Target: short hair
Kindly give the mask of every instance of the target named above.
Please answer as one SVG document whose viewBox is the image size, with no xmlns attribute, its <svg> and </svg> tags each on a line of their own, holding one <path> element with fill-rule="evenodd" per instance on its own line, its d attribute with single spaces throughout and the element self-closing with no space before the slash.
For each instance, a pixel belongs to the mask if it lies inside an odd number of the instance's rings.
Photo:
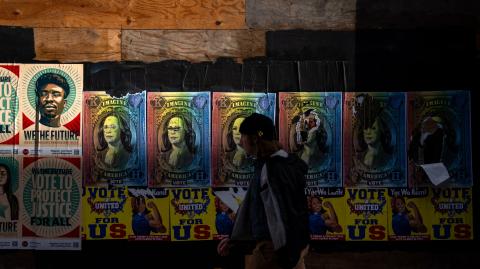
<svg viewBox="0 0 480 269">
<path fill-rule="evenodd" d="M 66 99 L 70 92 L 70 87 L 65 77 L 59 74 L 53 73 L 45 73 L 40 76 L 36 81 L 36 92 L 37 96 L 41 96 L 41 92 L 46 85 L 49 84 L 53 84 L 57 85 L 63 89 L 64 91 L 64 99 L 65 97 Z"/>
<path fill-rule="evenodd" d="M 258 113 L 254 113 L 249 116 L 245 118 L 245 119 L 240 126 L 240 133 L 247 135 L 256 135 L 262 139 L 270 141 L 276 139 L 276 132 L 274 124 L 272 120 L 268 117 L 264 115 Z"/>
<path fill-rule="evenodd" d="M 128 152 L 132 152 L 132 148 L 131 143 L 132 134 L 129 128 L 128 120 L 125 119 L 120 113 L 116 112 L 110 112 L 104 116 L 100 122 L 98 135 L 99 147 L 97 147 L 97 151 L 102 151 L 108 147 L 108 143 L 106 141 L 104 137 L 104 131 L 103 126 L 105 121 L 109 116 L 113 116 L 117 118 L 119 123 L 120 135 L 121 142 L 123 146 Z"/>
<path fill-rule="evenodd" d="M 163 148 L 161 150 L 162 152 L 166 152 L 172 149 L 172 145 L 169 140 L 168 137 L 168 125 L 171 119 L 174 118 L 178 118 L 182 119 L 185 132 L 185 141 L 187 145 L 187 147 L 190 153 L 194 154 L 195 152 L 195 143 L 196 135 L 192 125 L 191 121 L 187 120 L 187 118 L 182 115 L 177 114 L 172 116 L 165 121 L 164 131 L 162 135 Z"/>
</svg>

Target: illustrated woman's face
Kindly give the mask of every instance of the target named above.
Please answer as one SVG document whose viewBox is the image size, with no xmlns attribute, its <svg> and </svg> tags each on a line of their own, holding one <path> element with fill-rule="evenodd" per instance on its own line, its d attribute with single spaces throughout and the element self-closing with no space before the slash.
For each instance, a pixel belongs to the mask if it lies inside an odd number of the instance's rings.
<svg viewBox="0 0 480 269">
<path fill-rule="evenodd" d="M 120 131 L 118 118 L 115 116 L 108 116 L 105 120 L 105 121 L 103 126 L 105 139 L 107 143 L 112 144 L 117 143 L 120 139 Z"/>
<path fill-rule="evenodd" d="M 321 210 L 322 204 L 321 206 L 321 201 L 317 198 L 312 198 L 311 201 L 311 206 L 313 211 L 316 212 L 320 212 Z"/>
<path fill-rule="evenodd" d="M 381 133 L 380 126 L 378 118 L 377 118 L 371 127 L 368 128 L 363 130 L 364 132 L 363 131 L 364 140 L 367 145 L 372 145 L 378 142 L 380 138 Z"/>
<path fill-rule="evenodd" d="M 0 186 L 5 186 L 3 185 L 7 184 L 8 178 L 7 169 L 5 167 L 1 166 L 0 167 Z"/>
<path fill-rule="evenodd" d="M 232 127 L 232 133 L 234 142 L 238 145 L 240 143 L 241 135 L 240 131 L 239 131 L 241 123 L 243 122 L 245 118 L 241 117 L 240 117 L 236 119 L 235 120 Z"/>
<path fill-rule="evenodd" d="M 405 203 L 400 199 L 396 199 L 395 204 L 396 209 L 397 207 L 398 212 L 404 212 L 405 210 Z"/>
<path fill-rule="evenodd" d="M 230 209 L 229 208 L 226 204 L 221 201 L 219 201 L 219 208 L 221 212 L 226 212 Z"/>
<path fill-rule="evenodd" d="M 168 136 L 170 143 L 174 144 L 178 144 L 183 142 L 185 138 L 185 133 L 184 122 L 182 118 L 176 117 L 174 117 L 169 121 L 167 129 L 168 131 Z"/>
</svg>

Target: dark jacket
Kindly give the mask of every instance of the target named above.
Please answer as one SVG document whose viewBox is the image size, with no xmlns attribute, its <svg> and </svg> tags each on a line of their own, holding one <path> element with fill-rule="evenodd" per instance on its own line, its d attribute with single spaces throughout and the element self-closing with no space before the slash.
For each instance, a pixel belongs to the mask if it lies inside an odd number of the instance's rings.
<svg viewBox="0 0 480 269">
<path fill-rule="evenodd" d="M 301 251 L 306 247 L 309 241 L 308 211 L 307 200 L 305 194 L 305 181 L 304 177 L 308 169 L 307 165 L 297 156 L 293 154 L 289 154 L 287 158 L 277 156 L 269 158 L 265 160 L 268 175 L 267 186 L 263 186 L 261 194 L 268 222 L 268 226 L 277 257 L 282 267 L 287 268 L 291 268 L 295 266 L 299 259 Z M 243 203 L 238 211 L 234 228 L 231 236 L 232 240 L 252 240 L 250 213 L 251 189 L 250 186 Z"/>
</svg>

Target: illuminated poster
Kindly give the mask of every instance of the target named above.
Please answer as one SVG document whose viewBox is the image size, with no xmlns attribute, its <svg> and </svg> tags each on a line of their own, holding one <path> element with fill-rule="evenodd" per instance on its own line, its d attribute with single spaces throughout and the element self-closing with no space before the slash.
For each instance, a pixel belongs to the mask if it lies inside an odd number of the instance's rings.
<svg viewBox="0 0 480 269">
<path fill-rule="evenodd" d="M 81 158 L 74 158 L 24 157 L 22 166 L 22 202 L 20 207 L 22 226 L 22 240 L 21 247 L 31 249 L 80 249 L 81 238 L 80 233 L 81 217 L 81 194 L 82 190 L 81 179 Z"/>
<path fill-rule="evenodd" d="M 275 101 L 276 95 L 273 93 L 225 93 L 213 92 L 212 137 L 212 178 L 214 187 L 246 187 L 254 174 L 253 160 L 248 158 L 243 148 L 239 146 L 240 140 L 240 135 L 239 128 L 244 119 L 254 112 L 268 116 L 275 122 Z"/>
<path fill-rule="evenodd" d="M 246 194 L 247 188 L 231 187 L 233 188 L 216 188 L 212 191 L 215 197 L 214 204 L 215 202 L 215 227 L 213 231 L 213 240 L 219 240 L 229 237 L 232 232 L 236 214 L 240 205 L 244 199 Z"/>
<path fill-rule="evenodd" d="M 311 93 L 303 92 L 301 93 L 279 93 L 279 104 L 280 108 L 279 117 L 279 141 L 288 151 L 297 155 L 308 164 L 308 173 L 306 176 L 306 182 L 308 187 L 342 187 L 341 167 L 342 163 L 342 93 L 328 92 Z"/>
<path fill-rule="evenodd" d="M 178 188 L 174 189 L 170 189 L 170 214 L 171 236 L 172 241 L 210 240 L 212 240 L 212 237 L 215 224 L 215 212 L 214 197 L 210 188 Z"/>
<path fill-rule="evenodd" d="M 309 213 L 309 227 L 311 240 L 321 240 L 344 241 L 346 237 L 346 217 L 347 215 L 343 188 L 307 188 L 306 191 L 308 201 Z"/>
<path fill-rule="evenodd" d="M 388 216 L 389 230 L 389 240 L 396 241 L 431 240 L 431 225 L 433 214 L 430 204 L 430 199 L 431 197 L 429 188 L 393 188 L 388 190 L 388 200 L 389 212 Z"/>
<path fill-rule="evenodd" d="M 405 128 L 405 93 L 392 93 L 378 92 L 376 93 L 345 93 L 344 104 L 344 121 L 343 168 L 346 186 L 367 187 L 406 187 L 407 183 L 406 166 Z"/>
<path fill-rule="evenodd" d="M 82 207 L 82 238 L 89 240 L 116 239 L 127 239 L 127 235 L 131 228 L 131 212 L 128 208 L 128 195 L 126 187 L 113 187 L 109 188 L 103 187 L 92 187 L 88 186 L 83 188 Z"/>
<path fill-rule="evenodd" d="M 346 206 L 346 232 L 348 241 L 378 241 L 387 240 L 388 215 L 387 208 L 387 189 L 380 188 L 376 189 L 371 188 L 367 189 L 351 188 L 345 188 Z"/>
<path fill-rule="evenodd" d="M 21 199 L 19 184 L 19 164 L 16 158 L 10 157 L 0 157 L 0 249 L 10 249 L 19 247 L 19 237 L 21 229 L 21 223 L 19 220 L 19 202 Z"/>
<path fill-rule="evenodd" d="M 20 65 L 16 65 L 0 64 L 0 154 L 13 154 L 19 141 L 20 114 L 19 111 L 19 99 L 17 94 L 19 82 Z"/>
<path fill-rule="evenodd" d="M 147 186 L 146 163 L 146 135 L 145 106 L 146 96 L 145 92 L 125 95 L 119 98 L 113 97 L 103 92 L 84 92 L 84 145 L 83 149 L 84 165 L 84 175 L 85 185 L 92 186 Z"/>
<path fill-rule="evenodd" d="M 138 188 L 132 187 L 128 187 L 129 199 L 127 206 L 129 208 L 128 212 L 130 216 L 131 229 L 129 232 L 128 239 L 138 241 L 170 240 L 169 209 L 170 211 L 169 198 L 169 189 Z"/>
<path fill-rule="evenodd" d="M 83 76 L 83 65 L 77 64 L 21 64 L 19 87 L 20 107 L 22 118 L 20 133 L 20 143 L 19 152 L 26 156 L 36 155 L 75 156 L 81 156 L 82 150 L 82 124 L 81 120 L 82 108 Z"/>
<path fill-rule="evenodd" d="M 149 161 L 148 170 L 150 182 L 149 187 L 204 187 L 209 186 L 210 182 L 210 92 L 181 93 L 173 92 L 150 92 L 148 96 L 148 129 Z"/>
<path fill-rule="evenodd" d="M 473 239 L 473 220 L 472 197 L 472 188 L 431 188 L 432 196 L 431 202 L 430 204 L 433 212 L 432 231 L 432 239 L 437 240 L 469 240 Z"/>
<path fill-rule="evenodd" d="M 470 104 L 470 96 L 468 91 L 447 91 L 445 92 L 412 92 L 408 93 L 408 135 L 410 140 L 408 152 L 409 158 L 409 180 L 411 185 L 418 186 L 422 186 L 431 185 L 428 180 L 425 174 L 419 165 L 433 163 L 443 163 L 448 170 L 450 177 L 445 184 L 449 186 L 468 187 L 472 186 L 471 147 Z"/>
</svg>

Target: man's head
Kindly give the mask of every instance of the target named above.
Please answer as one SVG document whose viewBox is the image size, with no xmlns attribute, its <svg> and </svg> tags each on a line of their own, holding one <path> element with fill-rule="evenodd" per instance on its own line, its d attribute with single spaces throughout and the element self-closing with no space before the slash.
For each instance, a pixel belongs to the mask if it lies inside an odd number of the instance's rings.
<svg viewBox="0 0 480 269">
<path fill-rule="evenodd" d="M 70 88 L 65 78 L 58 74 L 51 73 L 47 73 L 42 75 L 37 79 L 36 84 L 36 94 L 38 99 L 38 103 L 40 107 L 40 112 L 44 122 L 48 122 L 54 119 L 59 119 L 64 109 L 66 103 L 66 99 L 70 92 Z"/>
<path fill-rule="evenodd" d="M 279 146 L 279 145 L 275 143 L 275 127 L 272 120 L 268 117 L 264 115 L 256 113 L 253 114 L 245 118 L 245 120 L 241 123 L 240 127 L 240 131 L 241 135 L 240 145 L 245 151 L 249 155 L 253 155 L 266 157 L 262 155 L 267 155 L 274 153 Z"/>
</svg>

